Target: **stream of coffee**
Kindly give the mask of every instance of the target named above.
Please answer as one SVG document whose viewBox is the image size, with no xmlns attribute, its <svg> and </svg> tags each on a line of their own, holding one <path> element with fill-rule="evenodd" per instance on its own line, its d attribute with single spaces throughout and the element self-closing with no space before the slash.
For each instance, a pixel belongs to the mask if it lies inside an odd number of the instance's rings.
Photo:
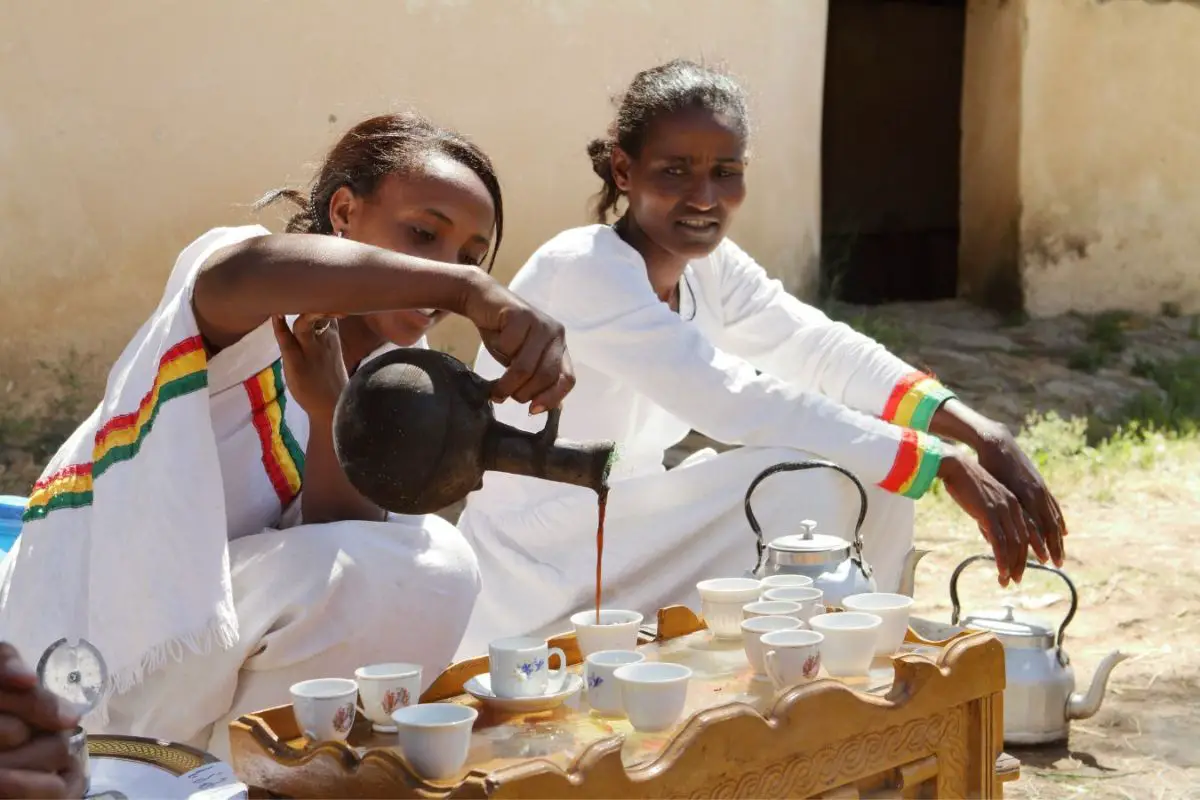
<svg viewBox="0 0 1200 800">
<path fill-rule="evenodd" d="M 597 547 L 596 558 L 595 604 L 596 612 L 596 624 L 600 625 L 600 615 L 602 596 L 602 566 L 604 542 L 604 532 L 608 492 L 607 487 L 598 494 L 598 522 L 596 542 Z"/>
</svg>

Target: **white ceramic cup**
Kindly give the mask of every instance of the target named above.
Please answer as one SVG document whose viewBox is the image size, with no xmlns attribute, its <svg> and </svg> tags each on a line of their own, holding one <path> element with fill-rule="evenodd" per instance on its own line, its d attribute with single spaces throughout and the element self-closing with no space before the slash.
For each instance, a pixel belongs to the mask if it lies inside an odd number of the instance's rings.
<svg viewBox="0 0 1200 800">
<path fill-rule="evenodd" d="M 747 658 L 756 675 L 766 675 L 761 638 L 764 634 L 774 631 L 799 629 L 802 624 L 800 620 L 790 616 L 762 616 L 745 620 L 741 624 L 743 643 Z"/>
<path fill-rule="evenodd" d="M 875 652 L 878 633 L 883 621 L 878 615 L 860 612 L 838 612 L 814 616 L 809 621 L 812 630 L 822 633 L 824 638 L 820 645 L 820 656 L 826 672 L 831 675 L 845 677 L 867 675 Z"/>
<path fill-rule="evenodd" d="M 825 637 L 820 632 L 809 630 L 780 630 L 763 634 L 761 640 L 765 669 L 776 690 L 780 690 L 815 680 L 818 676 L 821 663 L 819 646 Z"/>
<path fill-rule="evenodd" d="M 622 703 L 625 713 L 635 730 L 643 732 L 662 731 L 668 729 L 680 719 L 686 704 L 688 684 L 693 673 L 689 667 L 677 663 L 645 661 L 620 667 L 614 671 L 614 676 L 621 688 Z"/>
<path fill-rule="evenodd" d="M 614 676 L 616 670 L 624 665 L 640 663 L 646 659 L 644 654 L 631 650 L 606 650 L 592 653 L 586 657 L 584 672 L 588 704 L 594 710 L 603 715 L 619 715 L 624 711 L 620 686 Z"/>
<path fill-rule="evenodd" d="M 767 616 L 789 616 L 794 617 L 798 620 L 802 620 L 803 605 L 792 601 L 757 601 L 743 606 L 743 620 Z"/>
<path fill-rule="evenodd" d="M 373 729 L 378 732 L 396 732 L 391 715 L 396 709 L 418 703 L 421 691 L 422 670 L 420 665 L 408 663 L 385 663 L 358 667 L 355 674 L 364 713 L 371 720 Z"/>
<path fill-rule="evenodd" d="M 799 603 L 802 607 L 800 619 L 806 622 L 814 615 L 827 613 L 823 598 L 823 591 L 814 587 L 786 587 L 768 590 L 763 595 L 764 599 L 770 601 L 789 601 Z"/>
<path fill-rule="evenodd" d="M 492 690 L 497 697 L 506 698 L 538 697 L 547 694 L 548 689 L 557 690 L 565 677 L 567 663 L 565 655 L 560 648 L 550 648 L 545 640 L 532 637 L 510 637 L 493 641 L 489 646 L 489 667 Z M 549 662 L 554 655 L 560 659 L 560 667 L 550 671 Z"/>
<path fill-rule="evenodd" d="M 469 753 L 472 731 L 479 712 L 474 708 L 451 703 L 424 703 L 401 708 L 392 713 L 392 721 L 398 731 L 399 745 L 405 758 L 417 774 L 428 780 L 446 780 L 456 777 L 464 767 Z"/>
<path fill-rule="evenodd" d="M 759 599 L 761 592 L 759 580 L 740 578 L 721 578 L 700 581 L 696 586 L 701 599 L 701 610 L 704 620 L 713 636 L 720 638 L 738 638 L 741 634 L 742 609 L 747 604 Z"/>
<path fill-rule="evenodd" d="M 571 616 L 570 620 L 574 626 L 577 641 L 581 654 L 585 657 L 593 653 L 608 650 L 635 650 L 637 645 L 638 631 L 643 621 L 643 615 L 637 611 L 600 609 L 598 624 L 596 610 L 580 611 Z"/>
<path fill-rule="evenodd" d="M 303 735 L 313 741 L 345 740 L 352 728 L 356 712 L 357 683 L 353 680 L 337 678 L 325 678 L 302 681 L 290 686 L 294 714 Z"/>
<path fill-rule="evenodd" d="M 842 604 L 846 611 L 873 613 L 883 619 L 876 643 L 876 655 L 892 655 L 899 649 L 905 638 L 909 625 L 910 611 L 914 601 L 906 595 L 889 593 L 865 593 L 848 596 L 844 599 Z"/>
<path fill-rule="evenodd" d="M 764 596 L 766 592 L 776 588 L 792 588 L 809 587 L 813 586 L 814 582 L 812 578 L 803 575 L 783 574 L 778 574 L 765 577 L 760 580 L 761 592 Z"/>
</svg>

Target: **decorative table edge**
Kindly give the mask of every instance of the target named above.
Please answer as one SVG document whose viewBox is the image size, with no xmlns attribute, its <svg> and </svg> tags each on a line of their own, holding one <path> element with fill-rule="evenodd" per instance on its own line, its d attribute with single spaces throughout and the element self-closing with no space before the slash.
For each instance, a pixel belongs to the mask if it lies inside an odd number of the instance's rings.
<svg viewBox="0 0 1200 800">
<path fill-rule="evenodd" d="M 319 762 L 322 774 L 332 770 L 346 779 L 371 768 L 378 768 L 394 785 L 405 786 L 417 797 L 443 798 L 496 796 L 513 783 L 580 789 L 585 779 L 609 790 L 621 785 L 634 794 L 668 773 L 687 768 L 690 753 L 721 749 L 717 739 L 768 742 L 774 731 L 799 721 L 801 702 L 810 715 L 817 706 L 826 725 L 792 730 L 788 744 L 798 751 L 814 749 L 843 721 L 873 708 L 878 712 L 874 726 L 843 732 L 849 739 L 921 714 L 918 708 L 935 700 L 942 706 L 970 703 L 1004 691 L 1003 647 L 991 633 L 964 631 L 941 642 L 923 640 L 910 629 L 907 641 L 940 648 L 936 660 L 910 653 L 893 657 L 894 683 L 885 696 L 867 695 L 830 678 L 783 691 L 765 715 L 740 700 L 698 711 L 671 738 L 653 759 L 626 767 L 621 755 L 624 738 L 620 733 L 590 743 L 564 768 L 540 757 L 487 772 L 472 770 L 455 784 L 431 783 L 419 777 L 393 748 L 372 748 L 360 755 L 353 746 L 336 740 L 311 743 L 302 749 L 288 743 L 296 723 L 289 704 L 241 716 L 230 724 L 231 743 L 248 739 L 277 766 L 292 769 Z M 488 670 L 486 655 L 452 665 L 422 694 L 421 702 L 440 702 L 461 696 L 464 681 Z M 655 640 L 662 641 L 702 630 L 706 625 L 688 608 L 677 606 L 660 610 Z M 580 653 L 573 633 L 551 639 L 551 646 L 562 647 L 570 664 L 580 663 Z M 1015 778 L 999 772 L 1000 760 L 993 756 L 992 774 L 997 786 Z M 964 670 L 982 677 L 969 683 L 951 677 Z M 249 784 L 259 786 L 257 774 L 238 775 Z"/>
</svg>

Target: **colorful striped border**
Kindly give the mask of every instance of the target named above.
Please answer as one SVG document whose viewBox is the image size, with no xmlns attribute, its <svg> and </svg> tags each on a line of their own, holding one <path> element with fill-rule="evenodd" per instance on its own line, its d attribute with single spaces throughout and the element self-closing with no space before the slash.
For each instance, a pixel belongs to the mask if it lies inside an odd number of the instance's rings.
<svg viewBox="0 0 1200 800">
<path fill-rule="evenodd" d="M 243 383 L 250 401 L 253 424 L 258 434 L 262 450 L 262 463 L 283 507 L 291 503 L 301 490 L 304 467 L 304 454 L 286 423 L 286 399 L 281 360 L 276 360 L 272 365 Z"/>
<path fill-rule="evenodd" d="M 908 374 L 898 382 L 891 392 L 882 416 L 884 420 L 903 427 L 919 431 L 928 431 L 933 416 L 943 403 L 956 396 L 953 392 L 941 384 L 936 378 L 920 371 Z"/>
<path fill-rule="evenodd" d="M 928 434 L 910 429 L 904 429 L 896 458 L 889 473 L 879 486 L 887 491 L 915 499 L 922 497 L 932 485 L 937 475 L 942 457 L 940 440 Z"/>
<path fill-rule="evenodd" d="M 62 508 L 76 508 L 90 505 L 93 498 L 93 482 L 114 465 L 134 458 L 152 429 L 163 403 L 207 387 L 207 358 L 201 337 L 197 336 L 185 340 L 172 347 L 163 355 L 152 387 L 142 398 L 136 411 L 116 416 L 99 428 L 95 436 L 91 463 L 68 466 L 36 482 L 22 518 L 23 522 L 42 519 L 52 511 Z"/>
</svg>

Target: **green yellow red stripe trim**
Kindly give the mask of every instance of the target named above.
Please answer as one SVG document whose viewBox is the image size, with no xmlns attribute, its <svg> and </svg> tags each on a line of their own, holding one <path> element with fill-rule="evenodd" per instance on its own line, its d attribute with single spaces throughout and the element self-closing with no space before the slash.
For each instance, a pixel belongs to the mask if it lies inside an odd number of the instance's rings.
<svg viewBox="0 0 1200 800">
<path fill-rule="evenodd" d="M 903 427 L 919 431 L 928 431 L 934 413 L 948 400 L 955 397 L 954 393 L 939 382 L 935 377 L 919 371 L 908 374 L 897 383 L 890 394 L 882 416 L 884 420 Z"/>
<path fill-rule="evenodd" d="M 885 490 L 917 500 L 926 493 L 936 479 L 942 456 L 940 440 L 928 434 L 910 429 L 904 429 L 896 458 L 888 475 L 879 485 Z"/>
<path fill-rule="evenodd" d="M 133 458 L 152 429 L 163 404 L 170 400 L 204 388 L 207 384 L 207 358 L 201 337 L 195 336 L 174 345 L 163 355 L 152 387 L 143 397 L 135 411 L 115 416 L 98 429 L 95 436 L 91 462 L 68 466 L 38 481 L 34 486 L 22 518 L 24 522 L 42 519 L 52 511 L 62 508 L 76 508 L 90 505 L 93 498 L 93 482 L 114 465 Z"/>
<path fill-rule="evenodd" d="M 281 360 L 276 360 L 272 365 L 245 382 L 244 386 L 250 401 L 253 423 L 259 438 L 262 451 L 262 463 L 282 506 L 286 507 L 300 492 L 304 468 L 304 455 L 286 422 L 286 399 Z"/>
</svg>

